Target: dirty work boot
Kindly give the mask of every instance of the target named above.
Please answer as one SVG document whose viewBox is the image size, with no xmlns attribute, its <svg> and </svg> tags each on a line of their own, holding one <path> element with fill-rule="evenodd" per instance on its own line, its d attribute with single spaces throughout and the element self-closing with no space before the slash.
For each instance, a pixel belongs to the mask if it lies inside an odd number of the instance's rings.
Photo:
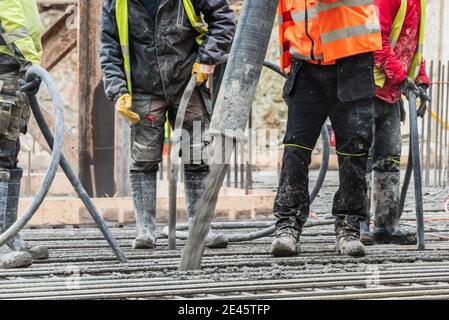
<svg viewBox="0 0 449 320">
<path fill-rule="evenodd" d="M 347 255 L 356 257 L 360 257 L 365 256 L 365 251 L 364 246 L 360 240 L 360 218 L 356 216 L 347 216 L 342 216 L 336 217 L 335 225 L 336 239 L 336 251 L 343 255 Z"/>
<path fill-rule="evenodd" d="M 366 246 L 370 246 L 374 245 L 374 241 L 370 232 L 370 220 L 369 216 L 360 221 L 360 241 Z"/>
<path fill-rule="evenodd" d="M 392 233 L 388 232 L 384 229 L 378 228 L 374 228 L 373 233 L 372 231 L 371 237 L 376 244 L 385 244 L 408 245 L 417 245 L 417 237 L 416 232 L 412 231 L 408 231 L 401 229 L 397 228 Z"/>
<path fill-rule="evenodd" d="M 299 240 L 299 235 L 300 233 L 296 230 L 292 228 L 286 228 L 276 231 L 275 238 L 271 245 L 271 255 L 275 257 L 284 257 L 297 255 L 300 251 Z"/>
<path fill-rule="evenodd" d="M 400 172 L 387 172 L 375 171 L 373 183 L 374 190 L 373 199 L 374 209 L 375 227 L 371 235 L 372 238 L 375 243 L 384 244 L 413 245 L 417 243 L 417 237 L 415 232 L 406 231 L 399 228 L 399 222 L 401 215 L 399 211 L 400 195 Z"/>
<path fill-rule="evenodd" d="M 15 252 L 7 245 L 3 245 L 5 246 L 0 247 L 0 268 L 24 268 L 30 266 L 32 263 L 32 257 L 29 253 L 21 251 Z M 10 177 L 10 171 L 0 171 L 0 234 L 7 230 L 5 220 L 6 222 L 6 211 L 8 195 L 8 185 Z"/>
<path fill-rule="evenodd" d="M 10 171 L 10 179 L 8 185 L 8 196 L 7 200 L 6 211 L 5 228 L 7 229 L 11 227 L 17 220 L 18 208 L 19 204 L 20 192 L 20 188 L 21 180 L 23 175 L 23 171 L 21 168 L 17 168 Z M 49 255 L 49 251 L 47 247 L 43 246 L 31 246 L 26 243 L 18 233 L 17 235 L 8 242 L 8 246 L 14 251 L 23 251 L 28 253 L 35 259 L 39 260 L 48 259 Z"/>
<path fill-rule="evenodd" d="M 193 222 L 193 218 L 195 214 L 194 210 L 196 205 L 201 198 L 203 194 L 205 189 L 204 184 L 205 179 L 209 173 L 208 171 L 196 171 L 184 170 L 184 180 L 185 194 L 186 210 L 188 214 L 189 218 L 189 226 Z M 206 247 L 213 249 L 220 248 L 226 248 L 228 245 L 228 240 L 222 235 L 216 234 L 210 229 L 208 234 L 206 238 Z"/>
<path fill-rule="evenodd" d="M 136 224 L 138 234 L 132 244 L 132 249 L 153 249 L 156 245 L 156 203 L 157 181 L 157 172 L 133 172 L 130 174 L 131 190 L 135 212 Z"/>
</svg>

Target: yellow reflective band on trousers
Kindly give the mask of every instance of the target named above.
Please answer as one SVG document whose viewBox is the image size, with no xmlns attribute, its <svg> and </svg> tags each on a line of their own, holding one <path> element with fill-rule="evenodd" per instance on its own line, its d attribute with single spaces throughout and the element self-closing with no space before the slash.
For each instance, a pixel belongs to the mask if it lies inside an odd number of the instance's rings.
<svg viewBox="0 0 449 320">
<path fill-rule="evenodd" d="M 419 40 L 417 48 L 408 72 L 408 76 L 414 80 L 418 77 L 421 64 L 423 57 L 424 43 L 426 20 L 426 0 L 420 0 L 421 13 L 420 16 L 420 21 Z M 390 47 L 394 50 L 403 28 L 404 23 L 407 12 L 407 8 L 408 0 L 402 0 L 401 5 L 395 18 L 392 25 L 392 29 L 390 34 L 389 41 Z M 385 84 L 386 78 L 385 74 L 377 68 L 375 68 L 375 79 L 377 87 L 383 88 Z"/>
<path fill-rule="evenodd" d="M 369 155 L 367 153 L 355 154 L 345 153 L 337 151 L 336 150 L 337 155 L 348 157 L 361 157 Z"/>
<path fill-rule="evenodd" d="M 129 29 L 128 0 L 116 0 L 116 19 L 118 30 L 124 65 L 124 70 L 127 80 L 127 85 L 129 93 L 132 94 L 132 86 L 131 69 Z M 202 17 L 197 15 L 191 0 L 182 0 L 188 19 L 192 26 L 200 35 L 196 38 L 196 42 L 201 45 L 208 30 L 207 26 L 206 26 Z"/>
<path fill-rule="evenodd" d="M 283 146 L 288 147 L 294 147 L 302 149 L 309 151 L 313 151 L 313 149 L 308 147 L 295 144 L 286 144 Z"/>
</svg>

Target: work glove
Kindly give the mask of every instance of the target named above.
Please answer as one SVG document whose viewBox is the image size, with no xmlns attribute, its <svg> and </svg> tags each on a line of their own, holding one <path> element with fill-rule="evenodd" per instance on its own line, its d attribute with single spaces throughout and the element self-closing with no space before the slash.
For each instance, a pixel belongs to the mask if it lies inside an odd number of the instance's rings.
<svg viewBox="0 0 449 320">
<path fill-rule="evenodd" d="M 431 102 L 431 99 L 428 93 L 428 85 L 424 84 L 420 84 L 419 86 L 418 84 L 419 93 L 420 91 L 419 96 L 421 103 L 421 104 L 417 112 L 418 117 L 419 117 L 423 118 L 426 112 L 427 108 L 429 102 Z"/>
<path fill-rule="evenodd" d="M 414 81 L 414 80 L 409 77 L 407 77 L 400 85 L 400 89 L 402 94 L 404 95 L 408 98 L 409 93 L 413 93 L 417 96 L 415 97 L 419 97 L 420 92 Z"/>
<path fill-rule="evenodd" d="M 39 91 L 42 80 L 40 77 L 36 76 L 31 81 L 19 80 L 19 84 L 21 88 L 21 91 L 24 92 L 29 95 L 36 95 Z"/>
<path fill-rule="evenodd" d="M 132 99 L 131 95 L 127 94 L 123 94 L 116 102 L 115 106 L 118 113 L 133 124 L 134 125 L 138 124 L 140 120 L 140 116 L 136 113 L 131 110 L 132 104 Z"/>
<path fill-rule="evenodd" d="M 208 65 L 199 63 L 195 63 L 193 66 L 192 73 L 195 77 L 196 82 L 198 86 L 202 85 L 214 71 L 215 67 L 214 65 Z"/>
</svg>

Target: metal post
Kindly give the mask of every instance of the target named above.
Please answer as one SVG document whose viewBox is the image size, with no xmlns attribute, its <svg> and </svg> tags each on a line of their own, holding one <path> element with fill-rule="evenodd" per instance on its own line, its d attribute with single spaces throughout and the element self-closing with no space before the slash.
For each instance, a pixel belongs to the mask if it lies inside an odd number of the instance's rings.
<svg viewBox="0 0 449 320">
<path fill-rule="evenodd" d="M 430 186 L 430 169 L 431 163 L 430 165 L 431 157 L 431 148 L 432 136 L 431 126 L 432 122 L 431 121 L 431 117 L 432 107 L 434 102 L 433 95 L 434 84 L 431 84 L 430 89 L 430 97 L 432 97 L 432 102 L 429 103 L 427 113 L 426 112 L 427 119 L 427 123 L 426 146 L 426 155 L 425 168 L 426 172 L 425 177 L 425 186 Z M 433 80 L 434 66 L 434 62 L 432 59 L 430 66 L 430 78 L 432 82 Z"/>
<path fill-rule="evenodd" d="M 445 89 L 444 85 L 445 75 L 445 67 L 443 64 L 442 68 L 441 77 L 441 105 L 439 109 L 440 111 L 437 115 L 437 122 L 439 125 L 440 129 L 439 138 L 440 144 L 439 148 L 438 167 L 438 186 L 442 187 L 442 181 L 443 159 L 443 152 L 444 148 L 443 139 L 444 124 L 442 123 L 441 122 L 443 118 L 444 105 Z"/>
</svg>

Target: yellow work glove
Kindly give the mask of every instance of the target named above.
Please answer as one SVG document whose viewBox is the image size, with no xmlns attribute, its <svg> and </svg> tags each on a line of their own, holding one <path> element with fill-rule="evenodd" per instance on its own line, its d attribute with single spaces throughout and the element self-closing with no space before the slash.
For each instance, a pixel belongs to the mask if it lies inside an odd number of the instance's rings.
<svg viewBox="0 0 449 320">
<path fill-rule="evenodd" d="M 135 125 L 139 123 L 140 119 L 140 116 L 136 113 L 131 110 L 132 104 L 132 99 L 131 95 L 127 94 L 123 94 L 117 101 L 116 104 L 116 108 L 117 112 L 130 122 Z"/>
<path fill-rule="evenodd" d="M 195 63 L 193 66 L 192 73 L 195 77 L 196 82 L 198 86 L 202 85 L 214 71 L 215 66 L 213 65 L 208 65 L 199 63 Z"/>
</svg>

